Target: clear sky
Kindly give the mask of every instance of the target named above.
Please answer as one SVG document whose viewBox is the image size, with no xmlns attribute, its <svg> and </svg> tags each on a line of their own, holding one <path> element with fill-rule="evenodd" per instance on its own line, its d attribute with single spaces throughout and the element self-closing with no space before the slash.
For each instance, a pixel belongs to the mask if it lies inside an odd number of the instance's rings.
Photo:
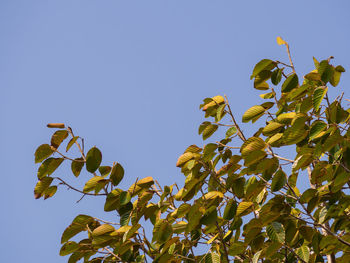
<svg viewBox="0 0 350 263">
<path fill-rule="evenodd" d="M 342 76 L 341 85 L 333 91 L 345 91 L 345 97 L 349 98 L 350 73 L 350 31 L 350 1 L 243 1 L 171 0 L 148 1 L 94 0 L 1 0 L 0 5 L 0 82 L 1 102 L 0 157 L 2 168 L 0 230 L 1 262 L 67 262 L 68 257 L 59 257 L 60 235 L 78 213 L 83 213 L 108 219 L 115 219 L 113 215 L 103 213 L 103 199 L 85 198 L 77 204 L 80 195 L 61 187 L 53 199 L 34 200 L 33 193 L 38 165 L 34 165 L 34 151 L 41 143 L 48 143 L 53 130 L 47 129 L 46 124 L 50 122 L 63 122 L 71 126 L 76 133 L 85 138 L 86 148 L 96 145 L 103 153 L 103 164 L 107 165 L 118 160 L 126 170 L 126 179 L 121 186 L 128 187 L 138 177 L 154 176 L 161 184 L 182 183 L 184 178 L 175 164 L 178 157 L 189 144 L 204 144 L 197 134 L 198 126 L 205 119 L 198 107 L 203 98 L 226 93 L 239 120 L 246 109 L 262 101 L 258 96 L 261 92 L 254 90 L 249 77 L 255 64 L 261 59 L 266 58 L 288 61 L 284 48 L 276 45 L 276 36 L 281 36 L 290 43 L 297 73 L 304 74 L 313 67 L 312 55 L 321 60 L 334 55 L 336 64 L 342 64 L 348 72 Z M 56 172 L 65 178 L 72 177 L 65 165 Z M 247 124 L 242 128 L 248 133 L 253 131 Z M 77 186 L 81 181 L 71 181 Z"/>
</svg>

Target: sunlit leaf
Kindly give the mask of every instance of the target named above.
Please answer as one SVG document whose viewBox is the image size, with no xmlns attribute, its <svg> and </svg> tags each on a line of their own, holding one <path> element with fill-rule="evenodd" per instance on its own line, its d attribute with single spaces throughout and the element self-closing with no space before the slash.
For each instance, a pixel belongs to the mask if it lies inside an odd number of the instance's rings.
<svg viewBox="0 0 350 263">
<path fill-rule="evenodd" d="M 51 175 L 60 165 L 64 160 L 63 158 L 48 158 L 42 163 L 38 170 L 37 176 L 38 174 L 38 179 L 41 179 L 47 175 Z"/>
<path fill-rule="evenodd" d="M 209 108 L 211 107 L 220 105 L 224 103 L 225 101 L 225 100 L 222 96 L 218 95 L 219 96 L 216 96 L 212 98 L 211 98 L 210 102 L 204 105 L 202 109 L 204 110 L 202 111 L 206 111 Z"/>
<path fill-rule="evenodd" d="M 305 245 L 302 246 L 297 249 L 296 248 L 296 253 L 300 258 L 306 262 L 309 262 L 310 252 L 309 247 Z"/>
<path fill-rule="evenodd" d="M 72 138 L 68 143 L 66 147 L 66 152 L 70 151 L 69 150 L 77 140 L 79 137 L 80 136 L 76 136 Z"/>
<path fill-rule="evenodd" d="M 243 114 L 242 121 L 243 122 L 245 123 L 250 121 L 251 120 L 255 119 L 263 115 L 265 111 L 265 108 L 259 105 L 257 105 L 250 108 Z"/>
<path fill-rule="evenodd" d="M 82 169 L 85 163 L 83 158 L 76 158 L 75 160 L 74 158 L 74 162 L 73 160 L 71 164 L 71 169 L 75 177 L 78 177 L 79 176 Z"/>
<path fill-rule="evenodd" d="M 314 90 L 313 97 L 312 102 L 313 100 L 313 106 L 316 112 L 317 111 L 318 111 L 322 101 L 324 97 L 327 92 L 328 88 L 326 87 L 319 87 Z"/>
<path fill-rule="evenodd" d="M 57 149 L 59 146 L 63 141 L 64 140 L 68 137 L 68 131 L 66 130 L 60 130 L 56 131 L 52 136 L 51 141 L 51 146 Z"/>
<path fill-rule="evenodd" d="M 246 215 L 252 212 L 253 204 L 253 202 L 246 202 L 244 201 L 240 203 L 239 204 L 236 211 L 236 216 L 241 216 Z"/>
<path fill-rule="evenodd" d="M 54 151 L 51 147 L 50 145 L 46 144 L 42 144 L 36 149 L 35 156 L 35 163 L 37 163 L 41 162 L 47 158 L 51 156 Z"/>
<path fill-rule="evenodd" d="M 282 85 L 282 92 L 288 92 L 294 89 L 298 86 L 299 81 L 298 80 L 298 76 L 294 73 L 293 73 L 286 79 Z"/>
<path fill-rule="evenodd" d="M 40 198 L 44 193 L 45 190 L 49 187 L 53 180 L 53 178 L 49 177 L 45 177 L 38 181 L 38 182 L 35 187 L 34 191 L 34 195 L 36 199 Z"/>
<path fill-rule="evenodd" d="M 44 192 L 44 199 L 50 198 L 51 197 L 55 194 L 57 190 L 57 186 L 51 186 L 47 188 Z"/>
<path fill-rule="evenodd" d="M 334 70 L 332 66 L 331 66 L 327 60 L 322 60 L 324 61 L 321 61 L 317 69 L 319 74 L 320 74 L 321 78 L 324 83 L 327 83 L 331 79 L 334 72 Z"/>
<path fill-rule="evenodd" d="M 249 154 L 252 152 L 265 149 L 267 145 L 266 144 L 261 138 L 257 137 L 252 137 L 248 139 L 242 144 L 240 151 L 243 157 L 244 156 Z"/>
<path fill-rule="evenodd" d="M 309 139 L 310 141 L 316 138 L 318 138 L 322 131 L 323 131 L 327 128 L 327 124 L 324 122 L 320 120 L 316 120 L 318 121 L 313 122 L 310 129 Z"/>
<path fill-rule="evenodd" d="M 266 70 L 271 70 L 276 67 L 277 63 L 273 61 L 268 59 L 263 59 L 259 63 L 258 62 L 254 68 L 253 72 L 250 78 L 251 79 L 252 79 L 258 75 L 261 71 Z"/>
<path fill-rule="evenodd" d="M 118 163 L 117 164 L 113 166 L 110 176 L 110 180 L 111 179 L 113 185 L 116 186 L 120 183 L 124 176 L 124 170 L 122 166 Z"/>
<path fill-rule="evenodd" d="M 93 222 L 93 218 L 89 216 L 85 215 L 78 215 L 73 221 L 71 225 L 67 227 L 63 233 L 61 238 L 61 242 L 62 244 L 66 242 L 77 234 L 87 229 L 87 225 L 92 222 Z"/>
<path fill-rule="evenodd" d="M 95 176 L 93 177 L 87 181 L 84 187 L 83 191 L 86 193 L 91 191 L 94 190 L 97 185 L 99 181 L 104 180 L 104 178 L 100 176 Z"/>
<path fill-rule="evenodd" d="M 186 162 L 192 159 L 197 157 L 199 155 L 191 152 L 186 152 L 180 156 L 177 161 L 176 166 L 179 167 L 183 166 Z"/>
<path fill-rule="evenodd" d="M 76 242 L 72 241 L 68 241 L 68 242 L 64 244 L 61 248 L 60 252 L 60 256 L 64 256 L 72 253 L 78 249 L 79 247 L 79 246 Z"/>
<path fill-rule="evenodd" d="M 214 252 L 209 252 L 211 253 L 207 253 L 205 256 L 205 263 L 220 263 L 221 261 L 220 262 L 220 258 L 219 254 L 218 254 Z"/>
<path fill-rule="evenodd" d="M 228 138 L 235 134 L 237 131 L 236 127 L 232 126 L 234 127 L 230 127 L 226 132 L 226 138 Z"/>
<path fill-rule="evenodd" d="M 278 222 L 273 222 L 265 228 L 269 237 L 271 241 L 275 241 L 283 244 L 285 241 L 285 232 L 284 228 L 282 224 Z"/>
<path fill-rule="evenodd" d="M 215 133 L 215 132 L 218 128 L 218 125 L 211 124 L 206 127 L 205 128 L 202 133 L 203 140 L 205 140 Z"/>
<path fill-rule="evenodd" d="M 284 127 L 284 125 L 280 123 L 272 121 L 269 124 L 264 127 L 262 131 L 263 135 L 268 136 L 274 135 L 276 133 L 281 130 L 282 127 Z"/>
</svg>

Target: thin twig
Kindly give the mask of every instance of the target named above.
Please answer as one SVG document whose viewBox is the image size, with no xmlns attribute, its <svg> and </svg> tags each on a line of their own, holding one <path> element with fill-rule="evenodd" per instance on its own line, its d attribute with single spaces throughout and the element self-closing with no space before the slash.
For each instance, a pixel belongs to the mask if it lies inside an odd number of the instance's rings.
<svg viewBox="0 0 350 263">
<path fill-rule="evenodd" d="M 294 73 L 296 73 L 294 65 L 292 59 L 290 51 L 289 45 L 287 42 L 285 43 L 289 59 L 291 66 L 292 69 Z"/>
<path fill-rule="evenodd" d="M 224 95 L 226 102 L 226 104 L 228 108 L 229 115 L 230 115 L 235 127 L 236 127 L 238 134 L 238 135 L 241 139 L 242 141 L 246 141 L 246 139 L 243 133 L 237 123 L 232 112 L 226 95 Z"/>
<path fill-rule="evenodd" d="M 96 220 L 107 224 L 116 225 L 121 225 L 119 223 L 111 222 L 107 221 L 94 217 L 92 217 Z"/>
<path fill-rule="evenodd" d="M 58 177 L 53 177 L 51 178 L 56 179 L 60 181 L 61 181 L 61 183 L 65 185 L 71 189 L 80 193 L 85 194 L 83 195 L 99 196 L 105 196 L 108 194 L 98 194 L 86 193 L 72 186 L 67 183 L 62 179 Z"/>
</svg>

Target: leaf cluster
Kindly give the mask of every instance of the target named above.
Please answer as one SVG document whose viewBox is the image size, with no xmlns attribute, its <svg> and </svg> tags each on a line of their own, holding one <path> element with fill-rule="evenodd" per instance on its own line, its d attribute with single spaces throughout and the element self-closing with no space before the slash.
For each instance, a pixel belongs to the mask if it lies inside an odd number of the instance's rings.
<svg viewBox="0 0 350 263">
<path fill-rule="evenodd" d="M 331 65 L 331 58 L 319 62 L 314 58 L 315 68 L 301 78 L 296 73 L 291 58 L 289 64 L 267 59 L 261 60 L 254 68 L 251 76 L 255 89 L 267 92 L 259 96 L 266 102 L 250 107 L 243 115 L 241 121 L 259 126 L 251 137 L 244 134 L 230 108 L 227 98 L 219 95 L 211 98 L 206 98 L 200 106 L 207 119 L 199 127 L 198 133 L 206 140 L 219 130 L 224 129 L 225 137 L 218 141 L 210 142 L 202 146 L 190 145 L 178 159 L 176 165 L 185 177 L 185 184 L 179 188 L 177 184 L 161 187 L 153 177 L 139 178 L 127 189 L 117 188 L 124 177 L 124 168 L 117 162 L 110 166 L 102 166 L 102 152 L 94 146 L 85 154 L 83 140 L 63 124 L 49 124 L 48 128 L 56 128 L 50 143 L 39 146 L 35 153 L 35 162 L 41 164 L 38 170 L 38 181 L 34 191 L 35 198 L 50 198 L 55 194 L 58 186 L 63 185 L 85 196 L 99 196 L 105 200 L 104 211 L 118 215 L 119 222 L 110 222 L 88 215 L 78 215 L 62 234 L 60 256 L 69 255 L 68 263 L 81 261 L 88 262 L 255 262 L 273 263 L 278 262 L 350 262 L 350 182 L 350 134 L 349 130 L 350 110 L 342 105 L 343 94 L 331 101 L 328 96 L 328 89 L 338 86 L 344 67 Z M 67 183 L 65 178 L 53 177 L 54 172 L 64 162 L 70 162 L 73 176 L 78 178 L 82 172 L 91 175 L 81 190 Z M 80 156 L 70 157 L 66 156 L 74 144 L 80 152 Z M 298 188 L 298 181 L 309 183 L 304 192 Z M 279 152 L 284 148 L 290 151 L 290 156 L 284 157 Z M 290 56 L 288 43 L 278 37 L 277 42 L 286 46 Z M 69 138 L 63 154 L 60 149 L 63 142 Z M 85 233 L 85 238 L 79 241 L 76 234 Z"/>
</svg>

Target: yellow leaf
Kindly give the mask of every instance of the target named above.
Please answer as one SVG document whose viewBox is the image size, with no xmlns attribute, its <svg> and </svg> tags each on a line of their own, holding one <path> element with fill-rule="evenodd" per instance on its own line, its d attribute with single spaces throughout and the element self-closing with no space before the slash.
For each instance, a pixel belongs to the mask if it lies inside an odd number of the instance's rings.
<svg viewBox="0 0 350 263">
<path fill-rule="evenodd" d="M 279 35 L 277 38 L 277 42 L 279 46 L 280 45 L 287 44 L 287 42 L 283 40 Z"/>
<path fill-rule="evenodd" d="M 218 236 L 220 234 L 216 234 L 216 235 L 211 238 L 211 239 L 207 241 L 207 244 L 211 244 Z"/>
</svg>

